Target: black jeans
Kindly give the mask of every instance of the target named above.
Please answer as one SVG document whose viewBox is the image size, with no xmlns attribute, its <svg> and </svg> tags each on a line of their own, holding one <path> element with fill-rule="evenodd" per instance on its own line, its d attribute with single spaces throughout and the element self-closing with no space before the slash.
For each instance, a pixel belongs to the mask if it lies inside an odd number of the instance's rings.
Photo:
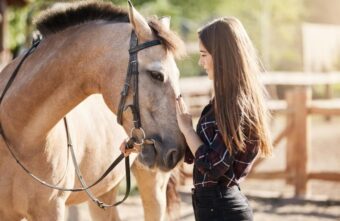
<svg viewBox="0 0 340 221">
<path fill-rule="evenodd" d="M 236 186 L 229 188 L 222 187 L 216 186 L 218 187 L 210 187 L 197 189 L 193 189 L 192 200 L 195 217 L 195 221 L 253 221 L 253 215 L 251 207 L 249 205 L 247 198 L 241 193 L 239 188 Z"/>
</svg>

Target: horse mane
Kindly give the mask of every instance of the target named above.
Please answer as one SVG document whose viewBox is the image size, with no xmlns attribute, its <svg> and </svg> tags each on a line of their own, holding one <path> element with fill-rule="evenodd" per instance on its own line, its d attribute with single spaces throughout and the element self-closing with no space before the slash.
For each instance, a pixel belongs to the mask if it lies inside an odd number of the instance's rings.
<svg viewBox="0 0 340 221">
<path fill-rule="evenodd" d="M 102 20 L 119 23 L 128 23 L 129 19 L 128 10 L 115 6 L 108 2 L 90 1 L 82 1 L 75 3 L 68 3 L 61 5 L 64 7 L 53 7 L 44 11 L 35 22 L 35 24 L 40 33 L 45 37 L 61 31 L 73 26 L 97 20 Z M 148 23 L 158 38 L 160 38 L 167 51 L 171 51 L 177 58 L 179 58 L 185 55 L 185 46 L 183 41 L 172 31 L 164 27 L 164 26 L 155 16 L 148 21 Z"/>
<path fill-rule="evenodd" d="M 103 20 L 113 22 L 129 22 L 129 18 L 127 10 L 113 5 L 107 2 L 85 1 L 74 3 L 66 3 L 62 5 L 53 7 L 44 11 L 38 18 L 35 22 L 35 24 L 40 33 L 45 37 L 51 34 L 59 32 L 73 26 L 97 20 Z"/>
</svg>

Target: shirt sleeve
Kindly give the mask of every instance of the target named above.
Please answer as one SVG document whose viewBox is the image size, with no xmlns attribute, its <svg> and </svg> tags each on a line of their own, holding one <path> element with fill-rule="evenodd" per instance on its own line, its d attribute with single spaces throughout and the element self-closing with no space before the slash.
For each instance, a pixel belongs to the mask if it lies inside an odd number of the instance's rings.
<svg viewBox="0 0 340 221">
<path fill-rule="evenodd" d="M 187 145 L 185 152 L 184 158 L 184 162 L 189 163 L 187 164 L 192 164 L 194 161 L 194 157 L 191 151 Z"/>
<path fill-rule="evenodd" d="M 212 141 L 207 144 L 202 144 L 198 149 L 195 154 L 195 160 L 194 158 L 196 168 L 203 174 L 205 174 L 209 177 L 216 179 L 224 175 L 228 171 L 230 167 L 233 163 L 234 159 L 233 155 L 231 155 L 223 141 L 221 134 L 217 131 L 212 140 Z"/>
<path fill-rule="evenodd" d="M 233 166 L 236 177 L 239 179 L 246 177 L 249 173 L 257 155 L 258 155 L 259 149 L 259 145 L 257 140 L 247 140 L 246 142 L 245 151 L 243 152 L 239 152 L 235 155 L 234 166 Z"/>
</svg>

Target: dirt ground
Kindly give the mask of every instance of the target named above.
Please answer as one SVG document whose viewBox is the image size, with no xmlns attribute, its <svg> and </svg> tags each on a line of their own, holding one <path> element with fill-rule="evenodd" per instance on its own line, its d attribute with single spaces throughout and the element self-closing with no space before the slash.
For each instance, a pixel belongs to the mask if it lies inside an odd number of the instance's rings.
<svg viewBox="0 0 340 221">
<path fill-rule="evenodd" d="M 248 198 L 254 211 L 254 216 L 256 221 L 325 221 L 336 220 L 340 221 L 340 183 L 312 180 L 308 182 L 309 194 L 305 199 L 298 199 L 293 197 L 294 190 L 292 186 L 286 185 L 283 180 L 270 180 L 266 181 L 251 179 L 247 179 L 241 186 L 242 190 Z M 340 172 L 340 117 L 333 117 L 330 122 L 325 121 L 323 117 L 313 117 L 312 121 L 311 140 L 312 147 L 309 154 L 310 161 L 308 166 L 311 171 L 317 171 Z M 137 196 L 131 196 L 124 204 L 119 207 L 121 218 L 125 221 L 143 221 L 143 213 L 140 198 Z M 274 156 L 266 160 L 255 169 L 261 171 L 284 170 L 285 166 L 285 141 L 275 147 Z M 179 221 L 193 221 L 194 219 L 191 203 L 190 192 L 191 180 L 187 180 L 186 185 L 180 189 L 181 200 L 182 198 Z M 68 221 L 91 221 L 88 214 L 86 205 L 70 208 Z M 276 117 L 272 124 L 272 129 L 274 136 L 284 127 L 285 123 L 284 118 Z"/>
<path fill-rule="evenodd" d="M 255 221 L 331 221 L 340 220 L 340 202 L 299 200 L 290 198 L 272 197 L 267 197 L 269 198 L 247 195 L 250 203 L 253 208 Z M 144 221 L 143 212 L 140 199 L 138 196 L 132 196 L 123 205 L 119 207 L 120 214 L 123 221 Z M 194 217 L 191 205 L 191 197 L 189 193 L 181 193 L 181 201 L 180 215 L 178 220 L 183 221 L 194 221 Z M 92 221 L 88 213 L 86 205 L 82 205 L 75 208 L 70 208 L 68 221 Z"/>
</svg>

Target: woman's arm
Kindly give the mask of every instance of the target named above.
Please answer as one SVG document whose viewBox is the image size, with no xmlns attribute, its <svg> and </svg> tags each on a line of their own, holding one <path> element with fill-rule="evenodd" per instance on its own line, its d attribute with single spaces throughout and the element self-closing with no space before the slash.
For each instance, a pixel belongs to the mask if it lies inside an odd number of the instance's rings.
<svg viewBox="0 0 340 221">
<path fill-rule="evenodd" d="M 201 139 L 196 133 L 193 128 L 191 115 L 186 111 L 186 107 L 184 102 L 181 97 L 176 100 L 177 116 L 177 120 L 180 128 L 194 157 L 194 161 L 197 168 L 202 174 L 205 174 L 210 177 L 217 178 L 224 175 L 227 172 L 234 161 L 234 157 L 228 151 L 219 132 L 216 133 L 209 142 L 209 145 L 205 144 Z"/>
<path fill-rule="evenodd" d="M 198 136 L 193 128 L 188 128 L 187 130 L 183 131 L 182 132 L 185 138 L 189 148 L 193 155 L 195 156 L 197 150 L 203 143 L 199 136 Z"/>
</svg>

